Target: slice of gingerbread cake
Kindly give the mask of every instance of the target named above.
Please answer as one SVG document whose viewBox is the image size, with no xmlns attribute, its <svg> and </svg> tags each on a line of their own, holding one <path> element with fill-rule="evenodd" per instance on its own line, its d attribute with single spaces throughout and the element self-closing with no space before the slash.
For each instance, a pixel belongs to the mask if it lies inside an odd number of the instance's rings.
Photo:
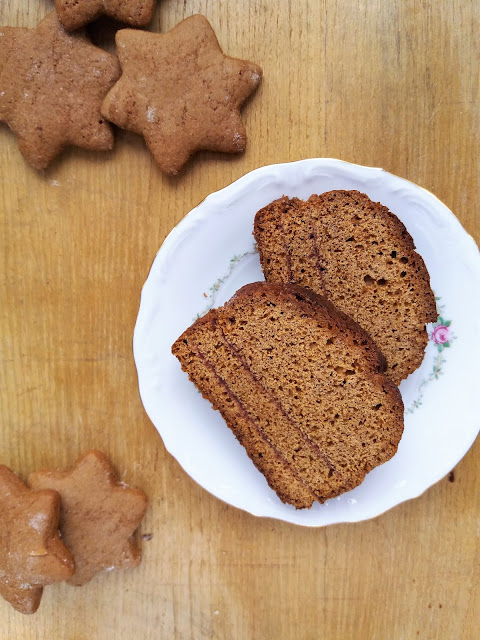
<svg viewBox="0 0 480 640">
<path fill-rule="evenodd" d="M 330 299 L 336 306 L 357 321 L 372 337 L 387 360 L 387 374 L 397 384 L 421 365 L 428 338 L 425 324 L 437 319 L 435 298 L 430 286 L 430 278 L 422 258 L 417 252 L 412 238 L 401 221 L 383 205 L 374 202 L 358 191 L 333 191 L 313 196 L 307 201 L 283 197 L 257 212 L 254 225 L 254 235 L 258 248 L 262 267 L 267 281 L 299 284 Z"/>
<path fill-rule="evenodd" d="M 260 282 L 244 286 L 222 307 L 210 311 L 184 332 L 173 345 L 172 351 L 191 380 L 221 414 L 253 462 L 282 501 L 300 508 L 310 507 L 314 501 L 322 502 L 358 486 L 370 470 L 390 459 L 395 453 L 403 431 L 403 403 L 397 387 L 383 373 L 385 360 L 368 334 L 324 298 L 299 286 Z"/>
</svg>

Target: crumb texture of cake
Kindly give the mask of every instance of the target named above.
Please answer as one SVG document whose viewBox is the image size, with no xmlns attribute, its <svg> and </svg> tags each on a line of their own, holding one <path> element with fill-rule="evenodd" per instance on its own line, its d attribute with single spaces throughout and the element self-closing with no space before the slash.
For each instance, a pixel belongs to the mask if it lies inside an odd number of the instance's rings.
<svg viewBox="0 0 480 640">
<path fill-rule="evenodd" d="M 435 298 L 431 288 L 429 275 L 422 258 L 415 250 L 413 239 L 401 221 L 383 205 L 374 202 L 360 192 L 339 190 L 311 196 L 308 201 L 284 197 L 271 203 L 255 214 L 254 235 L 258 247 L 262 268 L 267 281 L 298 284 L 326 297 L 363 327 L 372 337 L 387 360 L 387 375 L 397 384 L 421 365 L 428 339 L 425 323 L 434 322 L 437 317 Z"/>
<path fill-rule="evenodd" d="M 173 345 L 172 351 L 191 380 L 222 416 L 253 462 L 282 501 L 298 508 L 310 507 L 314 501 L 323 502 L 359 485 L 370 470 L 390 459 L 395 453 L 403 431 L 403 403 L 398 389 L 383 373 L 385 361 L 370 336 L 353 321 L 322 297 L 299 286 L 260 282 L 244 286 L 222 307 L 210 311 L 183 333 Z"/>
</svg>

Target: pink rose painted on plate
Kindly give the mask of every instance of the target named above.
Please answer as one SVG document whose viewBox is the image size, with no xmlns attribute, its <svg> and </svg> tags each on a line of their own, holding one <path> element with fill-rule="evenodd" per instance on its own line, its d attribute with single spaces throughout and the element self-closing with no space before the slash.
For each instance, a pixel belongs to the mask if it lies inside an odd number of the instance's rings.
<svg viewBox="0 0 480 640">
<path fill-rule="evenodd" d="M 407 409 L 407 413 L 412 413 L 423 404 L 423 400 L 424 388 L 431 382 L 438 379 L 444 372 L 445 358 L 445 349 L 450 348 L 452 343 L 456 337 L 452 331 L 451 326 L 451 320 L 445 320 L 443 316 L 443 307 L 440 307 L 437 322 L 428 328 L 429 339 L 435 350 L 434 353 L 433 366 L 430 372 L 419 384 L 417 397 Z M 437 309 L 439 306 L 440 297 L 436 297 L 437 305 Z"/>
<path fill-rule="evenodd" d="M 450 343 L 451 337 L 449 328 L 452 321 L 445 320 L 440 316 L 432 329 L 431 338 L 440 352 L 445 348 L 450 347 Z"/>
<path fill-rule="evenodd" d="M 449 332 L 448 328 L 444 325 L 439 325 L 434 328 L 432 333 L 432 337 L 433 341 L 437 344 L 443 344 L 448 342 L 449 338 Z"/>
</svg>

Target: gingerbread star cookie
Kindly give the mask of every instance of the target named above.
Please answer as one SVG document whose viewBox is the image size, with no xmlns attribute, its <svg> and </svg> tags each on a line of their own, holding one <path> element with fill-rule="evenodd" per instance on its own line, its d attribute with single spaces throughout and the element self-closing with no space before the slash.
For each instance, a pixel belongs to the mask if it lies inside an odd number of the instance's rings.
<svg viewBox="0 0 480 640">
<path fill-rule="evenodd" d="M 72 145 L 93 150 L 110 150 L 113 145 L 113 131 L 100 112 L 101 102 L 120 74 L 118 58 L 93 45 L 82 32 L 70 33 L 63 30 L 54 11 L 46 17 L 33 29 L 10 27 L 0 27 L 0 120 L 8 124 L 17 137 L 20 150 L 28 162 L 37 169 L 45 169 L 66 145 Z"/>
<path fill-rule="evenodd" d="M 135 27 L 141 27 L 147 25 L 153 17 L 156 1 L 157 0 L 55 0 L 55 5 L 59 19 L 65 28 L 69 30 L 74 30 L 79 28 L 96 19 L 102 15 L 106 15 L 117 20 L 131 25 Z"/>
<path fill-rule="evenodd" d="M 117 51 L 122 69 L 122 76 L 105 98 L 102 107 L 103 116 L 121 127 L 143 135 L 148 146 L 161 170 L 168 174 L 175 175 L 194 152 L 201 149 L 234 153 L 244 151 L 246 143 L 246 134 L 239 108 L 260 82 L 262 74 L 261 68 L 250 62 L 225 56 L 222 52 L 214 32 L 206 18 L 200 15 L 195 15 L 184 20 L 166 34 L 161 34 L 127 29 L 118 31 L 116 35 Z"/>
<path fill-rule="evenodd" d="M 70 553 L 61 540 L 58 529 L 60 510 L 60 497 L 57 492 L 50 490 L 32 491 L 6 466 L 0 464 L 0 594 L 17 610 L 26 614 L 34 613 L 38 609 L 44 586 L 68 579 L 74 573 L 74 564 Z"/>
<path fill-rule="evenodd" d="M 131 488 L 119 481 L 116 473 L 108 458 L 101 451 L 91 450 L 80 457 L 71 469 L 63 471 L 46 470 L 32 473 L 29 477 L 29 485 L 36 489 L 54 488 L 61 495 L 62 507 L 60 522 L 60 531 L 75 560 L 76 572 L 68 582 L 74 585 L 82 585 L 88 582 L 99 572 L 106 569 L 134 567 L 140 563 L 140 551 L 133 536 L 143 517 L 147 506 L 147 498 L 142 491 Z"/>
</svg>

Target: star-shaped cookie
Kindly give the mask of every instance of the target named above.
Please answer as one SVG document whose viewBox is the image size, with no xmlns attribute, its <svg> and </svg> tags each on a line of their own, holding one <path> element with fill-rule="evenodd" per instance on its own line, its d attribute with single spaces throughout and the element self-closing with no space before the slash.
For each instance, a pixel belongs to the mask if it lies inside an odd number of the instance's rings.
<svg viewBox="0 0 480 640">
<path fill-rule="evenodd" d="M 82 32 L 69 33 L 64 30 L 54 12 L 45 17 L 34 29 L 10 27 L 0 27 L 0 121 L 6 122 L 17 136 L 19 147 L 26 160 L 37 169 L 44 169 L 65 146 L 72 145 L 94 150 L 110 150 L 113 145 L 113 132 L 100 113 L 101 102 L 120 74 L 118 59 L 113 55 L 93 45 Z"/>
<path fill-rule="evenodd" d="M 225 56 L 222 52 L 214 32 L 206 18 L 200 15 L 195 15 L 184 20 L 166 34 L 160 34 L 127 29 L 118 31 L 116 35 L 117 51 L 122 69 L 122 76 L 108 94 L 102 105 L 102 114 L 117 125 L 143 135 L 148 146 L 161 170 L 168 174 L 176 174 L 195 151 L 202 149 L 226 152 L 243 152 L 246 142 L 246 135 L 239 108 L 259 84 L 262 74 L 261 68 L 250 62 Z"/>
<path fill-rule="evenodd" d="M 99 572 L 106 569 L 134 567 L 140 563 L 140 552 L 133 536 L 143 517 L 147 506 L 147 498 L 143 492 L 129 487 L 119 481 L 116 473 L 108 458 L 101 451 L 91 450 L 80 457 L 71 470 L 55 471 L 46 470 L 32 473 L 29 477 L 29 485 L 36 489 L 54 488 L 61 495 L 62 505 L 60 520 L 60 530 L 64 539 L 74 558 L 76 570 L 69 583 L 75 585 L 82 585 L 88 582 Z"/>
<path fill-rule="evenodd" d="M 153 17 L 156 1 L 157 0 L 55 0 L 55 5 L 59 19 L 65 28 L 69 30 L 74 30 L 79 28 L 96 19 L 102 15 L 106 15 L 117 20 L 131 25 L 137 27 L 142 27 L 149 23 Z"/>
<path fill-rule="evenodd" d="M 68 579 L 74 573 L 74 564 L 70 553 L 61 540 L 58 529 L 60 510 L 60 497 L 57 492 L 50 490 L 32 491 L 6 466 L 0 464 L 0 594 L 17 610 L 26 614 L 34 613 L 38 608 L 42 596 L 43 586 Z"/>
</svg>

